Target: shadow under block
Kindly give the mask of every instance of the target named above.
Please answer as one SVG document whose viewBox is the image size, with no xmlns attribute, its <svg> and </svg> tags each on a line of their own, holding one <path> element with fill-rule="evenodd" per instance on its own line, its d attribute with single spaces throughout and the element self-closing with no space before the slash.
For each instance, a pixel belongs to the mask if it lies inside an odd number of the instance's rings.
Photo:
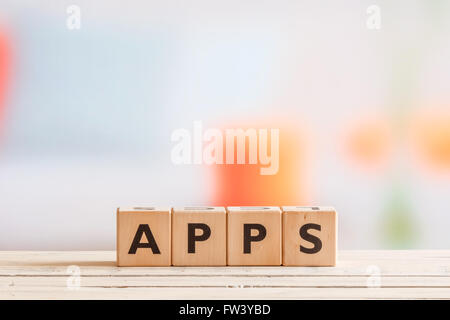
<svg viewBox="0 0 450 320">
<path fill-rule="evenodd" d="M 336 266 L 337 239 L 337 214 L 333 207 L 282 207 L 283 233 L 283 265 L 290 266 Z"/>
<path fill-rule="evenodd" d="M 174 266 L 226 266 L 226 228 L 226 211 L 224 207 L 183 207 L 183 208 L 173 208 L 172 225 L 172 262 Z"/>
<path fill-rule="evenodd" d="M 228 243 L 227 261 L 228 265 L 238 265 L 243 266 L 247 265 L 260 266 L 272 266 L 281 265 L 281 211 L 279 207 L 227 207 L 228 217 L 228 235 L 227 239 Z"/>
<path fill-rule="evenodd" d="M 165 208 L 157 207 L 134 207 L 136 208 L 125 209 L 117 208 L 117 262 L 118 266 L 171 266 L 171 210 L 169 207 Z"/>
</svg>

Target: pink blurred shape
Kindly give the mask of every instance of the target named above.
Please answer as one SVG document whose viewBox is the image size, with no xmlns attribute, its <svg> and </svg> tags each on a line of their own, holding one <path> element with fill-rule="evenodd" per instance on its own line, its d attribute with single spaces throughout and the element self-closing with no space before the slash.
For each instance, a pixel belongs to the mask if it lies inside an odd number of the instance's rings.
<svg viewBox="0 0 450 320">
<path fill-rule="evenodd" d="M 9 43 L 7 35 L 5 30 L 0 25 L 0 138 L 2 137 L 4 125 L 5 105 L 7 86 L 9 77 L 10 69 L 11 52 Z"/>
</svg>

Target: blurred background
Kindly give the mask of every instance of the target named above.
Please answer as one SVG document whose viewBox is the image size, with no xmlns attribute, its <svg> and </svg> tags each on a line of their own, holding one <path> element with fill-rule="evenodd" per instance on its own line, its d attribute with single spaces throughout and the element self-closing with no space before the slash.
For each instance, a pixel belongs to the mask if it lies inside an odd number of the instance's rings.
<svg viewBox="0 0 450 320">
<path fill-rule="evenodd" d="M 332 1 L 269 0 L 113 1 L 0 0 L 0 250 L 90 250 L 115 248 L 115 210 L 117 206 L 140 205 L 332 205 L 339 213 L 339 249 L 450 248 L 450 0 Z M 195 120 L 202 121 L 204 128 L 280 128 L 280 169 L 276 176 L 259 176 L 259 166 L 193 165 L 175 165 L 171 162 L 172 132 L 180 127 L 191 130 Z"/>
</svg>

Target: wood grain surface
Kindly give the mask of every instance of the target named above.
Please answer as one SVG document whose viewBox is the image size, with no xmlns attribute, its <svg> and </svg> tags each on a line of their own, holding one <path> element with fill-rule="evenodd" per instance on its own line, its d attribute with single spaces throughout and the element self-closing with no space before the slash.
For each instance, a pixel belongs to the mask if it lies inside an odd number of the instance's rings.
<svg viewBox="0 0 450 320">
<path fill-rule="evenodd" d="M 443 251 L 339 251 L 336 267 L 131 267 L 116 267 L 116 251 L 63 252 L 11 251 L 0 252 L 0 299 L 450 299 L 450 250 Z"/>
</svg>

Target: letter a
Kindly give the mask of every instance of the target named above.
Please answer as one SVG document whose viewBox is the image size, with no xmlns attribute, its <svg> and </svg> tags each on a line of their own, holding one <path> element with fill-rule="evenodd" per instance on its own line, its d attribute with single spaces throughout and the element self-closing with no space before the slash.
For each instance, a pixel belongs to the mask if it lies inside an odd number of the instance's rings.
<svg viewBox="0 0 450 320">
<path fill-rule="evenodd" d="M 160 254 L 160 251 L 155 240 L 148 224 L 140 224 L 134 238 L 131 246 L 129 250 L 128 254 L 135 254 L 138 248 L 151 248 L 153 254 Z M 142 237 L 144 233 L 148 241 L 147 243 L 141 243 L 140 241 Z"/>
</svg>

